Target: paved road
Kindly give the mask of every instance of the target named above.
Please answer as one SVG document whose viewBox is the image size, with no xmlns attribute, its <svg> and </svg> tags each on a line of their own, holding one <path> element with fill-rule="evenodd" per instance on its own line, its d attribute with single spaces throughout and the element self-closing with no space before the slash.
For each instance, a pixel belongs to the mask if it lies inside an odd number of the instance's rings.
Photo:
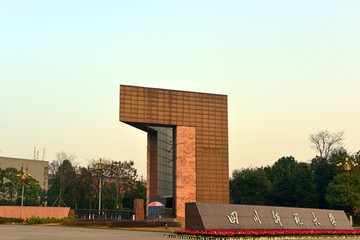
<svg viewBox="0 0 360 240">
<path fill-rule="evenodd" d="M 3 240 L 81 240 L 103 240 L 101 239 L 108 240 L 124 239 L 137 240 L 143 240 L 147 239 L 154 240 L 165 240 L 168 238 L 164 238 L 164 233 L 159 232 L 139 231 L 124 230 L 112 229 L 100 229 L 84 228 L 72 227 L 50 226 L 43 226 L 21 225 L 0 225 L 0 239 Z"/>
<path fill-rule="evenodd" d="M 109 229 L 99 229 L 85 228 L 73 227 L 51 226 L 43 226 L 21 225 L 0 225 L 0 239 L 3 240 L 81 240 L 113 240 L 122 239 L 137 240 L 165 240 L 170 238 L 164 238 L 164 233 L 160 232 L 138 231 L 127 230 Z M 347 238 L 347 240 L 359 240 L 359 238 Z M 325 239 L 328 240 L 339 240 L 337 239 Z M 320 238 L 316 240 L 321 240 Z"/>
</svg>

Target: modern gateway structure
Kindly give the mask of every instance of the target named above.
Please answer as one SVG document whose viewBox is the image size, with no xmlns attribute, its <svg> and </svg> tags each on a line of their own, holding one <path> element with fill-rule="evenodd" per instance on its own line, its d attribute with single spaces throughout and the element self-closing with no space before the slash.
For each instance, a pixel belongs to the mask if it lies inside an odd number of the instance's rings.
<svg viewBox="0 0 360 240">
<path fill-rule="evenodd" d="M 173 215 L 181 218 L 185 217 L 185 202 L 229 203 L 229 179 L 228 156 L 228 129 L 227 96 L 223 95 L 149 88 L 120 85 L 120 121 L 147 132 L 147 204 L 154 199 L 166 199 L 166 207 L 172 209 Z"/>
</svg>

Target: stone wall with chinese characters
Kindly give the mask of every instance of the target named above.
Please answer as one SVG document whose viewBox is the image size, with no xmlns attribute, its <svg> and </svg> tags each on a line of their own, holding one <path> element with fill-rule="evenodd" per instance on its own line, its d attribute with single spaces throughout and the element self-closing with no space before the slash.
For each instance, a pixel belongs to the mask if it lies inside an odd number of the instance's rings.
<svg viewBox="0 0 360 240">
<path fill-rule="evenodd" d="M 299 208 L 265 206 L 249 205 L 222 204 L 200 203 L 186 203 L 185 216 L 185 225 L 186 229 L 195 229 L 199 230 L 212 229 L 300 229 L 328 229 L 349 230 L 353 229 L 344 211 L 338 210 Z"/>
</svg>

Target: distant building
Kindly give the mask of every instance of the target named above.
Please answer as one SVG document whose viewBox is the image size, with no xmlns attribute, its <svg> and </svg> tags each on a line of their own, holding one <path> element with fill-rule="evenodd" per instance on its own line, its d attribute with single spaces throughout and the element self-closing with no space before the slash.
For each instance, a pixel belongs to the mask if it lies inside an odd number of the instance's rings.
<svg viewBox="0 0 360 240">
<path fill-rule="evenodd" d="M 49 162 L 47 161 L 33 160 L 17 158 L 1 157 L 0 158 L 0 168 L 2 169 L 11 168 L 15 168 L 19 170 L 20 170 L 22 165 L 23 165 L 24 169 L 28 168 L 28 173 L 39 182 L 40 185 L 43 190 L 48 190 L 48 168 Z"/>
</svg>

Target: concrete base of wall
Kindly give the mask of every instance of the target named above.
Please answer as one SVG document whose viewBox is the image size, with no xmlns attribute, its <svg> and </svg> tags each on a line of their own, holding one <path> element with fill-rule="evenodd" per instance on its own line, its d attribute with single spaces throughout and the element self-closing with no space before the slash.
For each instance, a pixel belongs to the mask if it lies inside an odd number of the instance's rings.
<svg viewBox="0 0 360 240">
<path fill-rule="evenodd" d="M 33 216 L 43 218 L 50 217 L 61 218 L 66 217 L 69 215 L 70 209 L 69 207 L 44 207 L 26 206 L 20 207 L 22 206 L 0 206 L 0 217 L 13 218 L 19 218 L 24 219 L 29 218 Z"/>
</svg>

